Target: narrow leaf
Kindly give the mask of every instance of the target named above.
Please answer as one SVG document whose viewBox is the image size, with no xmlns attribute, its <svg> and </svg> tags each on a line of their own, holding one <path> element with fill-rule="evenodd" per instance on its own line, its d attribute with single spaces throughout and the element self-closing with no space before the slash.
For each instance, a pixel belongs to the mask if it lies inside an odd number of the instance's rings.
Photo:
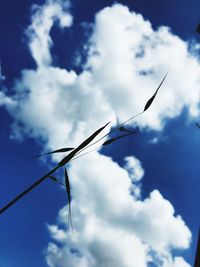
<svg viewBox="0 0 200 267">
<path fill-rule="evenodd" d="M 88 138 L 82 143 L 77 147 L 77 152 L 85 147 L 99 134 L 110 122 L 106 123 L 103 127 L 100 128 L 96 131 Z"/>
<path fill-rule="evenodd" d="M 122 135 L 108 140 L 103 143 L 102 146 L 108 145 L 114 142 L 114 141 L 118 141 L 117 140 L 130 135 L 133 134 L 137 133 L 136 132 L 135 130 L 135 132 L 131 132 L 127 134 Z"/>
<path fill-rule="evenodd" d="M 143 112 L 144 112 L 150 107 L 156 96 L 160 88 L 167 76 L 168 72 L 167 72 L 164 77 L 162 81 L 161 82 L 153 95 L 147 102 L 144 108 Z"/>
<path fill-rule="evenodd" d="M 85 147 L 100 133 L 110 122 L 108 122 L 108 123 L 104 125 L 104 126 L 100 128 L 96 131 L 89 137 L 76 148 L 68 155 L 58 163 L 59 168 L 60 167 L 64 165 L 70 161 L 76 154 L 78 152 Z"/>
<path fill-rule="evenodd" d="M 59 149 L 49 152 L 41 154 L 34 156 L 35 157 L 39 157 L 51 154 L 56 153 L 62 153 L 70 151 L 74 149 L 74 148 L 69 147 L 67 148 L 63 148 Z"/>
<path fill-rule="evenodd" d="M 71 225 L 72 229 L 73 229 L 72 219 L 71 212 L 71 192 L 69 179 L 66 168 L 65 169 L 65 182 L 67 195 L 68 199 L 69 215 L 69 221 Z"/>
</svg>

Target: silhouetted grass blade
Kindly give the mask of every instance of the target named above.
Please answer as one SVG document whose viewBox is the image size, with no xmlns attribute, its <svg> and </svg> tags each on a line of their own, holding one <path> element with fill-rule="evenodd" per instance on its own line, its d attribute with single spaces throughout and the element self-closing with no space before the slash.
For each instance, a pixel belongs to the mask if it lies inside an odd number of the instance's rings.
<svg viewBox="0 0 200 267">
<path fill-rule="evenodd" d="M 164 77 L 162 81 L 161 82 L 153 95 L 147 102 L 144 108 L 143 112 L 144 112 L 150 107 L 156 96 L 160 88 L 167 76 L 168 72 L 167 72 Z"/>
<path fill-rule="evenodd" d="M 31 191 L 42 182 L 46 179 L 49 178 L 55 182 L 58 182 L 62 184 L 62 183 L 58 181 L 58 179 L 50 175 L 53 173 L 58 169 L 73 159 L 75 159 L 81 157 L 86 154 L 90 153 L 91 151 L 88 152 L 81 155 L 77 157 L 77 155 L 89 147 L 95 144 L 100 141 L 111 133 L 111 132 L 116 131 L 116 129 L 112 130 L 108 133 L 96 141 L 94 143 L 90 144 L 95 137 L 111 122 L 109 122 L 97 130 L 76 148 L 63 148 L 39 155 L 40 156 L 46 155 L 54 153 L 60 153 L 64 152 L 71 151 L 70 153 L 59 162 L 57 166 L 47 173 L 47 174 L 40 178 L 34 183 L 16 197 L 2 208 L 0 210 L 0 215 L 13 205 L 24 196 Z M 118 130 L 127 132 L 128 133 L 111 139 L 104 142 L 102 146 L 104 146 L 110 144 L 119 139 L 134 133 L 121 126 L 145 112 L 151 105 L 155 98 L 162 84 L 167 76 L 168 72 L 167 72 L 156 90 L 154 94 L 147 102 L 145 106 L 143 111 L 137 114 L 125 121 L 119 126 Z M 66 170 L 65 172 L 66 188 L 69 200 L 69 204 L 70 216 L 71 219 L 71 213 L 70 192 L 70 186 L 69 181 Z M 196 127 L 200 128 L 200 124 L 196 123 Z M 73 157 L 76 156 L 75 158 Z"/>
<path fill-rule="evenodd" d="M 19 200 L 31 191 L 36 187 L 42 182 L 46 179 L 50 177 L 49 176 L 62 166 L 70 161 L 75 155 L 75 154 L 88 144 L 104 129 L 110 122 L 108 123 L 96 131 L 88 138 L 75 149 L 68 155 L 54 168 L 42 177 L 39 179 L 25 190 L 18 195 L 12 200 L 2 208 L 0 208 L 0 214 L 4 213 L 5 211 L 13 205 Z M 54 180 L 55 182 L 55 179 Z"/>
<path fill-rule="evenodd" d="M 65 182 L 67 195 L 68 199 L 69 215 L 69 220 L 71 224 L 72 230 L 73 228 L 72 220 L 71 211 L 71 192 L 69 179 L 66 168 L 65 169 Z"/>
<path fill-rule="evenodd" d="M 120 139 L 125 137 L 136 133 L 137 132 L 130 132 L 130 133 L 119 136 L 108 140 L 103 143 L 102 146 L 108 145 Z"/>
<path fill-rule="evenodd" d="M 110 122 L 107 123 L 102 127 L 96 131 L 88 138 L 82 143 L 78 146 L 77 151 L 77 152 L 85 147 L 99 134 Z"/>
<path fill-rule="evenodd" d="M 51 154 L 58 153 L 62 153 L 70 151 L 74 149 L 75 148 L 69 147 L 67 148 L 63 148 L 55 150 L 49 152 L 34 156 L 35 157 L 39 157 Z"/>
<path fill-rule="evenodd" d="M 110 134 L 111 133 L 117 130 L 129 132 L 129 130 L 128 130 L 124 127 L 122 126 L 124 125 L 130 121 L 144 113 L 150 106 L 152 103 L 155 97 L 158 92 L 159 89 L 167 76 L 168 72 L 167 72 L 162 80 L 153 96 L 148 100 L 143 111 L 133 116 L 127 120 L 121 123 L 119 127 L 116 129 L 112 129 L 106 134 L 102 137 L 100 138 L 96 141 L 89 145 L 82 150 L 84 150 L 94 145 L 99 142 L 104 138 Z M 79 151 L 78 154 L 81 152 L 83 151 Z M 89 153 L 84 153 L 87 154 Z M 77 158 L 79 158 L 78 156 Z"/>
<path fill-rule="evenodd" d="M 106 123 L 103 127 L 102 127 L 97 130 L 89 137 L 76 148 L 68 155 L 58 163 L 59 168 L 60 167 L 64 165 L 70 161 L 76 154 L 78 152 L 88 145 L 107 125 L 111 122 Z"/>
</svg>

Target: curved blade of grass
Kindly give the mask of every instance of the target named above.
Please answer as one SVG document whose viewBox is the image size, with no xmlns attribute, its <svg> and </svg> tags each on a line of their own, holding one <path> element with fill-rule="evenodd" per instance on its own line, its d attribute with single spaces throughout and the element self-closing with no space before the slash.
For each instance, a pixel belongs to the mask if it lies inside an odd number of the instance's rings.
<svg viewBox="0 0 200 267">
<path fill-rule="evenodd" d="M 112 140 L 115 138 L 111 138 L 113 139 L 108 140 L 108 143 L 106 144 L 105 144 L 107 141 L 102 144 L 102 145 L 101 145 L 98 147 L 84 153 L 79 155 L 77 154 L 78 155 L 74 157 L 70 162 L 77 159 L 82 157 L 92 152 L 97 151 L 102 148 L 102 147 L 104 143 L 104 145 L 109 145 L 107 144 L 114 142 L 115 140 Z M 117 137 L 116 140 L 121 138 L 127 136 L 128 136 L 132 134 L 136 133 L 136 131 L 134 132 L 132 132 L 128 134 L 126 134 L 122 136 Z"/>
<path fill-rule="evenodd" d="M 33 156 L 35 157 L 39 157 L 52 154 L 57 153 L 62 153 L 70 151 L 74 149 L 75 148 L 69 147 L 67 148 L 63 148 L 55 150 L 45 153 Z"/>
<path fill-rule="evenodd" d="M 58 169 L 70 161 L 83 156 L 97 149 L 92 150 L 74 158 L 74 156 L 80 153 L 89 147 L 95 144 L 107 136 L 112 132 L 116 131 L 117 129 L 112 130 L 102 137 L 93 143 L 88 146 L 89 143 L 107 126 L 110 122 L 104 126 L 99 129 L 95 132 L 88 138 L 76 148 L 68 155 L 62 160 L 60 161 L 56 167 L 55 167 L 45 175 L 39 179 L 33 184 L 17 196 L 11 201 L 2 208 L 0 210 L 0 215 L 13 205 L 24 196 L 34 189 L 37 186 L 50 176 L 53 173 Z M 143 113 L 149 108 L 153 101 L 158 91 L 165 79 L 168 73 L 169 72 L 167 72 L 157 89 L 153 96 L 148 100 L 145 106 L 144 111 L 137 114 L 126 121 L 119 125 L 119 128 L 129 121 Z M 117 139 L 122 138 L 121 136 Z M 198 123 L 197 126 L 199 127 Z M 98 147 L 101 148 L 102 146 Z"/>
<path fill-rule="evenodd" d="M 144 108 L 143 112 L 144 112 L 150 107 L 154 100 L 161 86 L 166 78 L 168 74 L 168 72 L 167 72 L 161 82 L 153 95 L 147 102 Z"/>
<path fill-rule="evenodd" d="M 55 167 L 50 171 L 39 179 L 34 183 L 18 195 L 12 200 L 8 203 L 2 208 L 0 208 L 0 214 L 4 213 L 4 212 L 12 206 L 18 201 L 31 191 L 46 179 L 58 169 L 62 166 L 70 161 L 80 149 L 86 145 L 90 142 L 106 127 L 110 122 L 108 123 L 99 129 L 88 138 L 75 149 L 67 156 Z"/>
<path fill-rule="evenodd" d="M 65 181 L 66 189 L 68 200 L 69 213 L 68 217 L 69 215 L 69 220 L 68 224 L 70 225 L 70 223 L 73 230 L 72 218 L 71 211 L 71 192 L 69 179 L 66 168 L 65 169 Z"/>
<path fill-rule="evenodd" d="M 70 161 L 76 154 L 78 152 L 88 145 L 107 125 L 111 122 L 109 122 L 107 123 L 102 127 L 97 130 L 83 142 L 68 155 L 58 163 L 59 168 L 60 167 L 64 165 Z"/>
<path fill-rule="evenodd" d="M 108 145 L 120 139 L 125 137 L 136 133 L 136 130 L 135 132 L 131 132 L 117 137 L 109 139 L 110 140 L 105 141 L 102 145 L 103 146 Z"/>
<path fill-rule="evenodd" d="M 103 127 L 100 128 L 96 131 L 88 138 L 82 143 L 78 146 L 76 150 L 77 150 L 77 152 L 85 147 L 99 134 L 110 122 L 106 123 Z"/>
</svg>

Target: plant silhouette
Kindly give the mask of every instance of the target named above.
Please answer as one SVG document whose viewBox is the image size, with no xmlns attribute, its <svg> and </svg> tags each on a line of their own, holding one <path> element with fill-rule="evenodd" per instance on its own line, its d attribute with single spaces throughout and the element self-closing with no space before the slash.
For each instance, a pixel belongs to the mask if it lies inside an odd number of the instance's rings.
<svg viewBox="0 0 200 267">
<path fill-rule="evenodd" d="M 69 215 L 69 223 L 73 229 L 72 219 L 71 212 L 71 192 L 70 183 L 66 168 L 64 169 L 65 177 L 65 183 L 60 182 L 55 176 L 51 175 L 56 172 L 56 171 L 70 162 L 91 152 L 96 150 L 96 148 L 90 151 L 83 153 L 85 150 L 97 143 L 115 131 L 126 132 L 126 133 L 113 138 L 107 140 L 102 143 L 97 149 L 107 145 L 111 144 L 116 141 L 122 138 L 135 134 L 138 131 L 131 131 L 125 128 L 124 125 L 145 112 L 149 109 L 158 93 L 159 90 L 166 78 L 169 72 L 167 72 L 153 95 L 146 103 L 142 112 L 138 113 L 122 123 L 116 128 L 112 129 L 106 134 L 92 143 L 93 140 L 107 127 L 110 122 L 107 123 L 102 127 L 97 130 L 80 144 L 78 147 L 74 148 L 70 147 L 57 149 L 43 154 L 37 155 L 34 157 L 40 157 L 46 155 L 50 155 L 56 153 L 62 153 L 66 152 L 71 151 L 68 155 L 63 158 L 55 167 L 46 174 L 40 178 L 34 183 L 18 195 L 12 200 L 6 204 L 3 208 L 0 209 L 0 214 L 2 214 L 13 205 L 36 187 L 40 185 L 44 180 L 49 179 L 64 186 L 65 186 L 67 194 L 68 199 Z"/>
</svg>

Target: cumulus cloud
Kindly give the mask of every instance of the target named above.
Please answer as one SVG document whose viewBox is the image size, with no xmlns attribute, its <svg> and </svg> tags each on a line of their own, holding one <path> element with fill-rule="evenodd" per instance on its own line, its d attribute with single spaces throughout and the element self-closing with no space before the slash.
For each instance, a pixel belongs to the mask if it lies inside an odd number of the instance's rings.
<svg viewBox="0 0 200 267">
<path fill-rule="evenodd" d="M 73 70 L 68 71 L 57 67 L 53 67 L 50 49 L 53 44 L 50 33 L 54 23 L 58 22 L 61 28 L 71 26 L 73 20 L 68 10 L 68 4 L 64 1 L 47 1 L 43 7 L 35 6 L 33 10 L 32 22 L 27 31 L 30 51 L 37 65 L 36 70 L 23 70 L 21 78 L 15 82 L 15 96 L 9 97 L 1 91 L 1 103 L 5 105 L 8 111 L 15 118 L 15 136 L 19 137 L 20 133 L 39 138 L 45 141 L 46 148 L 55 149 L 61 146 L 76 145 L 98 128 L 111 119 L 115 125 L 117 120 L 122 121 L 143 110 L 144 105 L 160 82 L 166 71 L 171 67 L 169 75 L 162 87 L 151 109 L 135 122 L 141 127 L 161 130 L 165 120 L 179 115 L 185 106 L 188 110 L 190 116 L 198 116 L 200 67 L 196 58 L 188 50 L 187 43 L 176 36 L 166 27 L 161 27 L 154 31 L 149 21 L 145 21 L 142 15 L 132 12 L 125 6 L 118 4 L 105 8 L 97 13 L 93 27 L 93 32 L 87 45 L 89 53 L 82 72 L 78 74 Z M 47 226 L 53 241 L 48 245 L 46 256 L 47 262 L 50 267 L 60 266 L 93 267 L 117 266 L 130 267 L 145 267 L 151 262 L 156 262 L 157 266 L 168 267 L 190 266 L 180 257 L 173 258 L 171 253 L 172 249 L 185 249 L 189 246 L 191 234 L 181 216 L 176 216 L 172 204 L 162 196 L 160 192 L 155 190 L 145 199 L 141 199 L 141 180 L 144 174 L 141 162 L 134 157 L 125 158 L 125 164 L 123 169 L 110 158 L 97 153 L 87 156 L 87 165 L 82 159 L 73 162 L 69 169 L 69 173 L 72 189 L 72 214 L 74 225 L 77 232 L 74 236 L 67 228 L 67 207 L 62 208 L 59 214 L 58 225 L 51 225 Z"/>
<path fill-rule="evenodd" d="M 126 7 L 119 4 L 105 8 L 96 15 L 94 30 L 91 41 L 90 55 L 88 59 L 88 65 L 92 70 L 92 74 L 96 84 L 99 84 L 112 107 L 120 121 L 126 120 L 128 115 L 135 114 L 142 109 L 145 102 L 152 95 L 160 80 L 170 68 L 170 72 L 151 110 L 146 113 L 142 118 L 137 120 L 138 124 L 156 129 L 161 129 L 165 118 L 171 118 L 179 115 L 184 106 L 188 107 L 191 116 L 199 115 L 199 111 L 198 107 L 200 86 L 200 70 L 198 61 L 188 50 L 188 44 L 178 37 L 171 33 L 170 29 L 166 27 L 160 27 L 156 30 L 153 29 L 149 21 L 145 21 L 141 15 L 131 11 Z"/>
<path fill-rule="evenodd" d="M 163 262 L 163 266 L 166 267 L 190 267 L 190 265 L 181 257 L 176 257 L 175 256 L 174 261 L 168 260 L 164 260 Z"/>
<path fill-rule="evenodd" d="M 78 233 L 66 232 L 63 236 L 63 229 L 67 229 L 67 209 L 65 206 L 59 213 L 59 227 L 55 225 L 48 227 L 53 240 L 49 245 L 47 251 L 47 261 L 50 266 L 83 266 L 109 266 L 140 267 L 147 266 L 149 262 L 153 261 L 152 252 L 156 253 L 157 261 L 161 262 L 160 266 L 177 266 L 178 262 L 185 261 L 181 258 L 179 260 L 173 259 L 170 253 L 173 248 L 182 249 L 187 248 L 191 237 L 191 233 L 180 216 L 175 216 L 172 204 L 167 200 L 156 190 L 152 191 L 149 197 L 144 200 L 139 199 L 135 199 L 131 196 L 130 191 L 132 184 L 132 179 L 127 171 L 109 158 L 98 154 L 87 157 L 87 166 L 83 160 L 77 160 L 71 167 L 69 173 L 70 178 L 73 185 L 73 196 L 72 205 L 74 226 Z M 135 173 L 136 181 L 141 178 L 141 165 L 135 164 L 131 171 Z M 57 256 L 57 249 L 61 254 Z M 54 252 L 55 246 L 57 248 L 55 254 Z M 63 249 L 58 249 L 61 245 Z"/>
<path fill-rule="evenodd" d="M 32 22 L 27 31 L 30 51 L 37 65 L 36 70 L 23 70 L 21 76 L 23 77 L 15 82 L 15 90 L 16 94 L 10 99 L 16 105 L 7 105 L 7 110 L 14 116 L 16 120 L 13 127 L 13 136 L 17 138 L 21 138 L 21 134 L 27 134 L 37 138 L 41 138 L 47 142 L 47 147 L 52 149 L 69 143 L 75 145 L 107 121 L 115 120 L 114 112 L 110 109 L 110 104 L 106 102 L 102 93 L 92 81 L 90 72 L 84 71 L 78 76 L 73 70 L 69 71 L 51 65 L 52 57 L 51 59 L 50 49 L 52 42 L 50 35 L 50 31 L 56 21 L 59 21 L 61 27 L 70 26 L 72 21 L 72 17 L 66 9 L 66 2 L 58 1 L 48 1 L 44 6 L 34 6 L 33 11 Z"/>
<path fill-rule="evenodd" d="M 171 33 L 167 27 L 160 27 L 157 31 L 153 30 L 150 22 L 144 20 L 141 15 L 129 11 L 127 7 L 118 4 L 104 9 L 97 14 L 92 35 L 88 43 L 89 54 L 82 73 L 78 74 L 73 70 L 69 71 L 51 65 L 52 60 L 50 52 L 50 48 L 53 43 L 49 34 L 53 24 L 59 21 L 61 27 L 69 27 L 73 19 L 62 3 L 62 1 L 49 1 L 42 7 L 35 7 L 31 25 L 28 29 L 30 51 L 38 67 L 34 70 L 23 70 L 21 80 L 16 81 L 15 92 L 16 107 L 8 108 L 9 112 L 14 115 L 23 127 L 22 131 L 31 134 L 35 137 L 40 137 L 47 141 L 49 147 L 53 148 L 65 144 L 70 140 L 71 143 L 78 143 L 91 132 L 106 122 L 112 120 L 114 125 L 118 119 L 122 122 L 134 114 L 142 111 L 146 102 L 152 95 L 167 70 L 171 67 L 171 70 L 156 99 L 153 106 L 144 114 L 134 122 L 142 127 L 146 126 L 152 129 L 161 130 L 165 120 L 179 115 L 184 107 L 188 107 L 191 116 L 198 116 L 200 67 L 196 58 L 188 51 L 187 43 Z M 183 82 L 182 77 L 191 77 Z M 40 117 L 37 113 L 42 110 Z M 18 127 L 14 127 L 19 131 Z"/>
<path fill-rule="evenodd" d="M 119 4 L 104 9 L 97 14 L 93 28 L 93 33 L 88 43 L 89 54 L 82 72 L 78 74 L 73 70 L 68 71 L 51 65 L 52 60 L 50 51 L 53 41 L 50 36 L 50 31 L 54 24 L 58 21 L 61 27 L 70 27 L 73 20 L 62 1 L 49 1 L 42 7 L 35 7 L 32 19 L 32 23 L 27 30 L 30 51 L 37 65 L 36 70 L 23 70 L 21 79 L 16 82 L 15 90 L 16 94 L 13 98 L 16 102 L 16 106 L 8 109 L 11 114 L 23 125 L 22 131 L 37 138 L 39 137 L 47 141 L 48 147 L 53 148 L 70 142 L 76 144 L 105 122 L 112 120 L 114 125 L 117 120 L 122 121 L 143 110 L 145 102 L 150 98 L 166 72 L 170 68 L 171 70 L 156 99 L 153 106 L 144 115 L 133 122 L 143 127 L 147 126 L 152 129 L 161 130 L 165 120 L 179 115 L 184 107 L 188 107 L 190 116 L 198 116 L 200 67 L 197 59 L 189 52 L 187 43 L 171 33 L 167 27 L 163 27 L 153 30 L 149 21 L 145 21 L 141 15 L 129 11 L 127 7 Z M 20 133 L 20 128 L 15 125 L 15 129 Z M 40 117 L 37 113 L 42 110 Z"/>
</svg>

